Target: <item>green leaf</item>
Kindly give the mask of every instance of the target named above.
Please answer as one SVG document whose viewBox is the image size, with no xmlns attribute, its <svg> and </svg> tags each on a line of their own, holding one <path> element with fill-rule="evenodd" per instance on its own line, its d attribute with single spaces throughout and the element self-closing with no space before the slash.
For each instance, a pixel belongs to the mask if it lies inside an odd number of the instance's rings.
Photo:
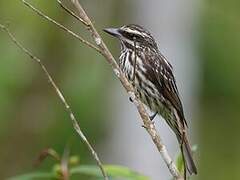
<svg viewBox="0 0 240 180">
<path fill-rule="evenodd" d="M 180 152 L 177 157 L 176 160 L 176 164 L 177 168 L 181 174 L 182 173 L 184 172 L 184 164 L 181 152 Z M 193 154 L 197 151 L 198 147 L 197 145 L 193 145 L 191 148 Z"/>
<path fill-rule="evenodd" d="M 104 168 L 107 174 L 110 178 L 112 180 L 118 179 L 131 180 L 149 180 L 151 179 L 141 174 L 126 167 L 115 165 L 104 165 Z M 99 180 L 103 180 L 104 179 L 100 170 L 98 166 L 92 165 L 79 165 L 81 166 L 74 167 L 69 170 L 70 171 L 70 175 L 81 174 L 90 176 L 94 177 Z M 52 170 L 54 171 L 49 173 L 47 172 L 35 172 L 27 174 L 17 176 L 7 179 L 10 180 L 33 180 L 38 179 L 36 180 L 45 179 L 57 179 L 57 175 L 56 171 Z"/>
<path fill-rule="evenodd" d="M 77 174 L 83 174 L 97 177 L 101 177 L 102 176 L 101 172 L 97 166 L 91 165 L 79 165 L 81 166 L 74 167 L 70 169 L 70 175 Z"/>
<path fill-rule="evenodd" d="M 123 177 L 132 179 L 137 180 L 147 180 L 151 179 L 135 171 L 129 169 L 129 168 L 121 166 L 113 165 L 107 165 L 105 166 L 104 167 L 104 168 L 109 175 L 113 177 Z"/>
<path fill-rule="evenodd" d="M 110 176 L 111 179 L 123 178 L 127 180 L 147 180 L 151 179 L 147 177 L 126 167 L 115 165 L 104 165 L 104 168 L 108 176 Z M 80 166 L 72 168 L 70 171 L 71 176 L 72 175 L 75 174 L 83 174 L 87 175 L 92 176 L 103 179 L 101 172 L 99 169 L 99 167 L 94 165 L 80 165 Z"/>
<path fill-rule="evenodd" d="M 183 154 L 179 153 L 176 159 L 176 165 L 179 172 L 182 173 L 184 172 L 184 164 L 183 160 L 182 155 Z"/>
<path fill-rule="evenodd" d="M 41 179 L 56 179 L 56 175 L 55 177 L 54 173 L 42 172 L 35 172 L 27 174 L 26 174 L 13 177 L 7 179 L 10 180 L 26 180 Z"/>
</svg>

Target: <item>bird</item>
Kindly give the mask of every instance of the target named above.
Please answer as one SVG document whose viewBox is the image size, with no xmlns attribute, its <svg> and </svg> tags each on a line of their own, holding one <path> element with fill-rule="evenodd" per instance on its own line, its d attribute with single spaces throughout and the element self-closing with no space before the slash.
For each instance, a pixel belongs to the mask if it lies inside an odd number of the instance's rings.
<svg viewBox="0 0 240 180">
<path fill-rule="evenodd" d="M 154 38 L 150 32 L 142 26 L 134 24 L 130 24 L 117 28 L 110 28 L 102 29 L 106 32 L 119 40 L 121 49 L 119 59 L 119 66 L 125 76 L 134 88 L 139 98 L 154 114 L 150 118 L 152 121 L 157 114 L 162 116 L 175 134 L 179 143 L 184 163 L 184 177 L 186 177 L 186 170 L 190 175 L 197 174 L 197 169 L 193 158 L 190 144 L 187 135 L 187 130 L 188 126 L 184 114 L 183 107 L 173 72 L 173 68 L 169 61 L 162 55 Z"/>
</svg>

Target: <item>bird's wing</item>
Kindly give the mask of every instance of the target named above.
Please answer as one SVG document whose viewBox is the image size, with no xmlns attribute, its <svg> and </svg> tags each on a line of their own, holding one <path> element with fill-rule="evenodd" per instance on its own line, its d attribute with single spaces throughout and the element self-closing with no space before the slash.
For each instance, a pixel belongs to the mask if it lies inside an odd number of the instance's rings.
<svg viewBox="0 0 240 180">
<path fill-rule="evenodd" d="M 179 97 L 179 93 L 177 88 L 175 79 L 172 71 L 172 67 L 170 63 L 168 62 L 164 56 L 159 53 L 159 56 L 151 56 L 157 58 L 159 58 L 152 61 L 154 69 L 153 70 L 156 77 L 160 85 L 160 89 L 159 90 L 165 99 L 167 99 L 170 103 L 176 110 L 183 126 L 184 128 L 184 125 L 187 125 L 187 123 L 184 116 L 183 107 L 181 101 Z"/>
</svg>

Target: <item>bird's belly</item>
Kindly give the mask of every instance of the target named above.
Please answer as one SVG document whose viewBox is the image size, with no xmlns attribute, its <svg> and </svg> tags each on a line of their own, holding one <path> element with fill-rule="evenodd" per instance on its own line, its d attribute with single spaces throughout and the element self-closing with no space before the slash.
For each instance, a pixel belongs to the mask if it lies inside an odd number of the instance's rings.
<svg viewBox="0 0 240 180">
<path fill-rule="evenodd" d="M 137 91 L 137 93 L 141 101 L 147 106 L 148 106 L 151 111 L 156 112 L 161 112 L 163 108 L 163 105 L 159 98 L 158 98 L 156 94 L 158 93 L 152 94 L 150 90 L 144 89 L 140 86 L 138 85 L 140 84 L 136 84 L 136 87 L 135 87 Z"/>
<path fill-rule="evenodd" d="M 174 117 L 173 112 L 167 107 L 166 106 L 161 100 L 161 98 L 156 98 L 158 97 L 151 96 L 138 86 L 136 86 L 137 92 L 141 101 L 153 112 L 155 113 L 156 112 L 160 115 L 167 121 L 171 121 Z"/>
<path fill-rule="evenodd" d="M 164 107 L 161 100 L 161 95 L 158 91 L 157 89 L 153 88 L 145 82 L 145 80 L 141 78 L 141 75 L 135 75 L 135 78 L 133 74 L 133 72 L 134 70 L 130 68 L 125 68 L 127 69 L 123 69 L 123 71 L 126 77 L 136 90 L 137 94 L 140 99 L 151 111 L 160 113 L 163 111 Z M 140 77 L 141 79 L 141 80 L 139 79 Z"/>
<path fill-rule="evenodd" d="M 164 102 L 166 102 L 165 100 L 159 91 L 151 81 L 147 80 L 144 74 L 144 70 L 143 68 L 141 72 L 139 69 L 139 65 L 140 63 L 137 64 L 135 75 L 134 74 L 134 66 L 128 61 L 122 61 L 122 63 L 120 63 L 120 67 L 122 70 L 125 76 L 133 86 L 135 89 L 140 99 L 150 110 L 154 112 L 157 112 L 162 115 L 165 119 L 166 117 L 169 112 L 171 113 L 167 107 L 166 109 Z"/>
</svg>

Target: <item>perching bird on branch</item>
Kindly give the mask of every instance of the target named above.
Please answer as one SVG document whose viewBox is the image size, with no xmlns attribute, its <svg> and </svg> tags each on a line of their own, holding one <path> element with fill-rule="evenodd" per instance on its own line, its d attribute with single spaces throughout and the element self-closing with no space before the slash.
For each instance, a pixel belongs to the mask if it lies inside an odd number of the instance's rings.
<svg viewBox="0 0 240 180">
<path fill-rule="evenodd" d="M 154 113 L 149 119 L 153 120 L 157 113 L 163 117 L 174 132 L 175 133 L 181 148 L 181 150 L 185 164 L 185 170 L 187 169 L 190 174 L 197 174 L 197 169 L 193 160 L 192 154 L 189 142 L 186 135 L 187 123 L 184 116 L 183 107 L 179 95 L 171 64 L 167 60 L 160 52 L 156 43 L 152 35 L 144 28 L 138 25 L 131 24 L 118 28 L 112 28 L 104 29 L 104 31 L 119 39 L 121 44 L 120 67 L 127 78 L 132 84 L 136 90 L 141 101 L 151 109 Z"/>
</svg>

